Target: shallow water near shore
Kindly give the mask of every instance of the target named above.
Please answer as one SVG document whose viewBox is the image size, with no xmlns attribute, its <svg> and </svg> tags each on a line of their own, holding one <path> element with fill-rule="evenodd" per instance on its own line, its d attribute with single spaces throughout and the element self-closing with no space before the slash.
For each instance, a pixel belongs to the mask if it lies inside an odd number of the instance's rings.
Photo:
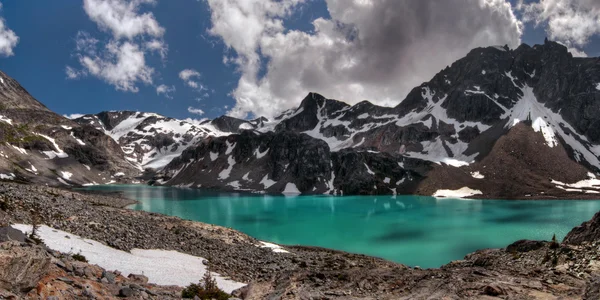
<svg viewBox="0 0 600 300">
<path fill-rule="evenodd" d="M 89 190 L 119 191 L 126 197 L 140 201 L 128 208 L 176 216 L 190 220 L 230 227 L 261 240 L 287 245 L 316 246 L 379 257 L 407 265 L 428 268 L 438 267 L 451 261 L 462 259 L 467 253 L 486 248 L 500 248 L 520 239 L 550 240 L 555 233 L 559 241 L 574 227 L 589 219 L 600 210 L 600 201 L 550 200 L 477 200 L 443 199 L 415 196 L 346 196 L 342 197 L 324 196 L 305 196 L 289 197 L 231 193 L 164 187 L 110 185 L 85 188 Z"/>
</svg>

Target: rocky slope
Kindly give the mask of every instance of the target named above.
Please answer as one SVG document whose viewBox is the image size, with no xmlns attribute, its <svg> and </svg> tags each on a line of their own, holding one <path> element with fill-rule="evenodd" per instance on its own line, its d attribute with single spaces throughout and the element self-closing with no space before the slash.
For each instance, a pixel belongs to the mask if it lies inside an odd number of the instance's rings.
<svg viewBox="0 0 600 300">
<path fill-rule="evenodd" d="M 233 293 L 239 298 L 248 299 L 511 299 L 599 299 L 600 262 L 599 249 L 600 213 L 568 234 L 563 243 L 536 241 L 519 241 L 503 249 L 485 249 L 468 255 L 462 260 L 452 262 L 438 269 L 413 268 L 371 257 L 312 247 L 286 246 L 287 253 L 274 252 L 267 248 L 258 247 L 255 239 L 230 229 L 161 215 L 117 208 L 126 203 L 109 197 L 38 186 L 0 183 L 0 226 L 16 223 L 30 223 L 37 212 L 45 224 L 122 250 L 141 249 L 158 249 L 173 250 L 208 258 L 210 269 L 250 285 Z M 80 296 L 93 295 L 106 298 L 116 298 L 125 287 L 134 295 L 129 298 L 169 299 L 177 296 L 178 289 L 153 286 L 91 265 L 74 261 L 70 255 L 44 251 L 19 244 L 0 244 L 0 265 L 19 265 L 13 253 L 27 253 L 23 257 L 36 257 L 36 270 L 17 280 L 8 273 L 0 271 L 0 295 L 14 295 L 38 299 L 60 294 Z"/>
<path fill-rule="evenodd" d="M 127 161 L 119 145 L 110 137 L 90 126 L 83 126 L 51 111 L 35 99 L 22 87 L 15 81 L 0 71 L 0 179 L 7 180 L 15 180 L 66 186 L 94 183 L 103 183 L 114 182 L 122 178 L 130 178 L 140 173 L 132 164 Z"/>
</svg>

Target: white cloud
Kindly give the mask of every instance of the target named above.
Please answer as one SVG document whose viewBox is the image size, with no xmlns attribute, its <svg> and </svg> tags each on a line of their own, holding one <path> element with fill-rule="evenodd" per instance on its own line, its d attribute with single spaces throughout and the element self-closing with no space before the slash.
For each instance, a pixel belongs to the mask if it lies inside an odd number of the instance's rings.
<svg viewBox="0 0 600 300">
<path fill-rule="evenodd" d="M 5 23 L 5 19 L 0 18 L 0 56 L 4 56 L 8 57 L 14 55 L 13 49 L 15 48 L 19 41 L 19 37 L 11 29 L 7 27 Z M 0 10 L 2 9 L 2 5 L 0 2 Z"/>
<path fill-rule="evenodd" d="M 196 119 L 188 118 L 187 118 L 183 120 L 185 121 L 196 125 L 199 125 L 203 123 L 204 122 L 210 120 L 207 118 Z"/>
<path fill-rule="evenodd" d="M 580 49 L 584 46 L 589 43 L 591 37 L 600 33 L 600 1 L 596 0 L 543 0 L 526 4 L 521 0 L 518 6 L 519 9 L 523 11 L 524 21 L 529 22 L 533 22 L 537 25 L 544 25 L 551 40 L 556 40 L 571 48 L 571 52 L 576 56 L 588 56 Z"/>
<path fill-rule="evenodd" d="M 65 71 L 68 79 L 78 79 L 82 77 L 85 77 L 87 74 L 88 73 L 83 70 L 77 70 L 69 66 L 66 66 Z"/>
<path fill-rule="evenodd" d="M 85 32 L 78 32 L 76 39 L 76 53 L 82 69 L 78 70 L 68 65 L 65 70 L 68 79 L 76 79 L 90 74 L 112 85 L 118 90 L 129 92 L 139 92 L 139 83 L 146 84 L 152 84 L 155 71 L 147 62 L 146 56 L 151 53 L 158 53 L 164 61 L 168 51 L 168 46 L 162 39 L 165 29 L 157 22 L 152 13 L 140 11 L 143 4 L 155 4 L 156 0 L 83 0 L 83 7 L 89 18 L 97 24 L 99 28 L 110 33 L 112 38 L 102 41 Z"/>
<path fill-rule="evenodd" d="M 139 13 L 141 4 L 154 4 L 156 0 L 133 0 L 129 1 L 119 0 L 84 0 L 84 9 L 87 14 L 100 28 L 111 32 L 116 39 L 123 38 L 131 39 L 137 36 L 145 34 L 156 37 L 160 37 L 164 34 L 165 29 L 159 25 L 152 13 Z"/>
<path fill-rule="evenodd" d="M 188 107 L 188 112 L 193 114 L 202 115 L 205 113 L 202 109 L 192 107 Z"/>
<path fill-rule="evenodd" d="M 72 113 L 74 114 L 68 114 L 62 115 L 65 117 L 69 119 L 76 119 L 84 116 L 84 114 Z"/>
<path fill-rule="evenodd" d="M 164 84 L 162 84 L 157 87 L 156 86 L 156 91 L 157 95 L 161 95 L 161 94 L 165 95 L 166 98 L 173 99 L 172 93 L 175 92 L 176 88 L 173 86 L 168 86 Z"/>
<path fill-rule="evenodd" d="M 167 55 L 168 51 L 168 46 L 161 40 L 160 40 L 155 39 L 148 42 L 146 42 L 145 46 L 148 50 L 157 52 L 161 57 L 163 59 L 165 59 Z"/>
<path fill-rule="evenodd" d="M 79 60 L 86 72 L 99 78 L 114 86 L 118 90 L 133 92 L 138 92 L 137 82 L 141 82 L 147 84 L 151 84 L 154 69 L 146 65 L 145 55 L 138 45 L 128 42 L 123 42 L 111 41 L 106 46 L 102 56 L 92 56 L 82 55 Z"/>
<path fill-rule="evenodd" d="M 228 114 L 238 117 L 245 117 L 249 114 L 271 116 L 283 110 L 296 106 L 308 92 L 313 91 L 351 103 L 368 99 L 380 105 L 396 105 L 404 98 L 410 89 L 429 79 L 441 69 L 463 56 L 474 47 L 507 44 L 513 48 L 520 43 L 522 25 L 514 14 L 510 3 L 505 0 L 452 0 L 433 2 L 429 1 L 361 0 L 326 0 L 331 19 L 320 18 L 313 21 L 314 31 L 306 32 L 284 29 L 283 20 L 302 4 L 304 0 L 251 0 L 245 1 L 223 0 L 206 0 L 211 10 L 212 26 L 209 33 L 222 39 L 224 43 L 235 54 L 224 58 L 224 62 L 237 64 L 241 74 L 238 84 L 232 94 L 237 103 Z M 262 65 L 266 65 L 266 72 L 261 72 Z"/>
<path fill-rule="evenodd" d="M 197 80 L 200 79 L 201 75 L 199 72 L 193 69 L 184 69 L 186 70 L 182 70 L 179 74 L 179 78 L 183 80 L 186 85 L 192 88 L 197 89 L 201 91 L 207 90 L 207 88 Z"/>
</svg>

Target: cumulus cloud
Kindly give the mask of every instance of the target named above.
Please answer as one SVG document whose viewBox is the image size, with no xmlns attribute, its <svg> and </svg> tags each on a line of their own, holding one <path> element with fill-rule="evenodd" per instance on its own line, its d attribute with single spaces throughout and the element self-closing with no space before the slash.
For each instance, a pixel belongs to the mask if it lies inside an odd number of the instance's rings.
<svg viewBox="0 0 600 300">
<path fill-rule="evenodd" d="M 464 55 L 474 47 L 507 44 L 513 48 L 520 43 L 522 24 L 515 16 L 510 2 L 503 0 L 457 0 L 435 1 L 359 0 L 326 0 L 331 19 L 320 18 L 313 21 L 314 31 L 306 32 L 285 28 L 284 22 L 305 0 L 251 0 L 245 1 L 223 0 L 207 0 L 211 13 L 211 34 L 220 38 L 233 55 L 225 57 L 224 62 L 237 64 L 241 74 L 237 87 L 231 92 L 237 103 L 228 113 L 237 117 L 246 117 L 250 114 L 270 116 L 297 105 L 306 93 L 313 91 L 351 103 L 367 99 L 381 105 L 397 105 L 412 88 L 429 79 L 438 71 Z"/>
<path fill-rule="evenodd" d="M 584 52 L 580 49 L 587 44 L 592 36 L 600 33 L 600 1 L 596 0 L 542 0 L 523 5 L 523 0 L 519 0 L 518 8 L 523 11 L 523 18 L 525 22 L 533 22 L 537 25 L 544 25 L 551 40 L 556 40 L 566 45 L 575 56 L 586 56 Z"/>
<path fill-rule="evenodd" d="M 202 115 L 205 113 L 202 109 L 192 107 L 188 107 L 188 112 L 193 114 Z"/>
<path fill-rule="evenodd" d="M 76 55 L 82 69 L 76 69 L 68 65 L 65 70 L 68 79 L 77 79 L 89 75 L 96 77 L 112 85 L 118 90 L 129 92 L 139 92 L 139 83 L 146 84 L 152 84 L 155 71 L 153 67 L 148 66 L 146 56 L 150 53 L 156 53 L 165 59 L 168 51 L 168 45 L 162 40 L 165 30 L 156 20 L 153 14 L 149 12 L 140 12 L 143 4 L 154 4 L 156 0 L 83 0 L 83 7 L 89 18 L 101 29 L 111 34 L 111 38 L 102 41 L 86 32 L 79 32 L 76 37 Z"/>
<path fill-rule="evenodd" d="M 146 65 L 144 52 L 135 44 L 127 41 L 123 42 L 111 41 L 106 46 L 102 56 L 88 56 L 84 55 L 80 57 L 80 62 L 88 73 L 97 77 L 101 78 L 113 86 L 118 90 L 133 92 L 138 92 L 139 89 L 136 84 L 141 82 L 151 85 L 154 69 Z"/>
<path fill-rule="evenodd" d="M 207 88 L 201 83 L 199 81 L 201 74 L 197 71 L 193 69 L 183 69 L 179 74 L 179 78 L 184 81 L 185 84 L 190 87 L 202 91 L 207 90 Z"/>
<path fill-rule="evenodd" d="M 162 84 L 157 87 L 156 86 L 156 91 L 157 95 L 164 95 L 166 98 L 173 99 L 172 93 L 176 91 L 175 86 L 168 86 L 164 84 Z"/>
<path fill-rule="evenodd" d="M 13 49 L 15 48 L 19 41 L 19 37 L 5 24 L 5 19 L 0 17 L 0 56 L 10 57 L 14 55 Z M 2 3 L 0 3 L 0 11 L 2 8 Z"/>
<path fill-rule="evenodd" d="M 147 34 L 152 36 L 159 37 L 164 34 L 165 29 L 159 25 L 152 13 L 146 13 L 140 14 L 139 11 L 141 4 L 154 4 L 156 0 L 133 0 L 129 1 L 117 0 L 84 0 L 84 9 L 87 14 L 101 29 L 109 31 L 118 39 L 123 37 L 131 39 L 139 35 Z"/>
</svg>

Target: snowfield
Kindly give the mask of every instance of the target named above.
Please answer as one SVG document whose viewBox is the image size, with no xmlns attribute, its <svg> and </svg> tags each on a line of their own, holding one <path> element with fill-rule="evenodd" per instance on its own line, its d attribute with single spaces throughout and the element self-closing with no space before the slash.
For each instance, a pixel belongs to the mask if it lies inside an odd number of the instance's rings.
<svg viewBox="0 0 600 300">
<path fill-rule="evenodd" d="M 148 277 L 150 283 L 161 285 L 167 285 L 186 286 L 192 283 L 198 283 L 207 270 L 206 266 L 202 262 L 204 258 L 173 251 L 160 250 L 156 249 L 150 250 L 134 249 L 130 252 L 121 251 L 107 246 L 94 240 L 84 239 L 78 236 L 46 226 L 41 226 L 38 231 L 40 237 L 49 248 L 56 251 L 84 255 L 90 264 L 95 264 L 107 270 L 113 271 L 118 270 L 125 276 L 132 274 L 142 274 Z M 216 273 L 212 273 L 220 289 L 229 293 L 247 284 L 231 280 Z M 31 225 L 16 224 L 11 226 L 26 233 L 31 231 Z"/>
</svg>

